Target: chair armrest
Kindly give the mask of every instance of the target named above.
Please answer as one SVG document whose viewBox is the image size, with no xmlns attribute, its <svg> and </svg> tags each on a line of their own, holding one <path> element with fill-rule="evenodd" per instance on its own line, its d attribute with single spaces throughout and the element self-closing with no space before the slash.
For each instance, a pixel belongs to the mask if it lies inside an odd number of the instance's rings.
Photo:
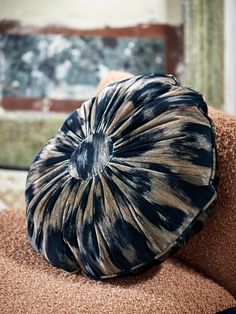
<svg viewBox="0 0 236 314">
<path fill-rule="evenodd" d="M 217 202 L 212 216 L 201 231 L 188 241 L 188 243 L 175 254 L 175 256 L 218 282 L 236 296 L 236 204 L 236 117 L 233 117 L 211 107 L 209 107 L 209 115 L 215 125 L 217 150 L 218 154 L 219 168 L 219 177 L 220 177 Z M 117 72 L 114 71 L 107 74 L 99 84 L 97 89 L 98 93 L 107 84 L 133 76 L 131 73 Z"/>
<path fill-rule="evenodd" d="M 216 133 L 216 141 L 218 154 L 219 168 L 219 179 L 218 197 L 213 214 L 204 228 L 189 241 L 186 246 L 182 248 L 176 253 L 176 257 L 186 262 L 196 269 L 201 271 L 229 290 L 236 297 L 236 118 L 226 114 L 221 111 L 209 107 L 209 115 L 214 122 Z"/>
</svg>

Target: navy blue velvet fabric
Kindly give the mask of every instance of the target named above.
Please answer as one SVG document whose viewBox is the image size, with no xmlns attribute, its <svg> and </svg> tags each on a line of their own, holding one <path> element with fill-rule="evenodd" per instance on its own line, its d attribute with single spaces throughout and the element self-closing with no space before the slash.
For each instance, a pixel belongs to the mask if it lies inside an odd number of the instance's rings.
<svg viewBox="0 0 236 314">
<path fill-rule="evenodd" d="M 26 221 L 30 241 L 34 249 L 53 265 L 69 272 L 81 271 L 86 277 L 97 279 L 106 278 L 140 272 L 150 266 L 163 261 L 185 243 L 192 236 L 201 229 L 210 214 L 217 197 L 217 156 L 213 123 L 207 114 L 207 106 L 202 96 L 193 90 L 178 85 L 177 81 L 172 75 L 150 74 L 127 79 L 107 86 L 95 97 L 87 101 L 67 118 L 55 136 L 48 140 L 35 157 L 28 174 L 26 189 Z"/>
</svg>

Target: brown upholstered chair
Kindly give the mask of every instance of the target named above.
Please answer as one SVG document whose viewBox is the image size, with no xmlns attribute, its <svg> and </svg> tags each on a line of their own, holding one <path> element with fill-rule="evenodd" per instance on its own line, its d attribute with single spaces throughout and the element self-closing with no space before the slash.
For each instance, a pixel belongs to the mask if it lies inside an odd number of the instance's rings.
<svg viewBox="0 0 236 314">
<path fill-rule="evenodd" d="M 91 313 L 198 313 L 214 313 L 228 307 L 236 306 L 236 118 L 209 107 L 209 115 L 213 120 L 216 128 L 220 173 L 219 197 L 213 215 L 202 230 L 190 240 L 187 244 L 172 257 L 159 266 L 155 266 L 141 274 L 99 281 L 89 280 L 79 274 L 69 275 L 51 266 L 44 260 L 33 252 L 27 240 L 25 225 L 25 214 L 24 209 L 19 209 L 4 211 L 0 214 L 0 313 Z M 98 85 L 98 91 L 107 83 L 131 76 L 130 73 L 112 72 Z"/>
</svg>

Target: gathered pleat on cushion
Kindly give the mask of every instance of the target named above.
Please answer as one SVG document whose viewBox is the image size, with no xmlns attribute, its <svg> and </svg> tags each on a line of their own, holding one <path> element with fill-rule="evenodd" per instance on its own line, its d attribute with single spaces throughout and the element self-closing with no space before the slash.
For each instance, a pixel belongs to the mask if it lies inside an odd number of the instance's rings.
<svg viewBox="0 0 236 314">
<path fill-rule="evenodd" d="M 188 239 L 201 229 L 211 213 L 217 197 L 218 169 L 214 126 L 208 115 L 207 106 L 202 96 L 193 90 L 179 85 L 174 76 L 161 74 L 149 74 L 129 78 L 109 85 L 100 91 L 97 96 L 85 102 L 67 118 L 57 134 L 48 140 L 35 157 L 28 174 L 26 189 L 26 219 L 29 238 L 34 249 L 53 265 L 69 272 L 81 271 L 86 277 L 96 279 L 113 277 L 138 272 L 161 262 L 186 243 Z"/>
</svg>

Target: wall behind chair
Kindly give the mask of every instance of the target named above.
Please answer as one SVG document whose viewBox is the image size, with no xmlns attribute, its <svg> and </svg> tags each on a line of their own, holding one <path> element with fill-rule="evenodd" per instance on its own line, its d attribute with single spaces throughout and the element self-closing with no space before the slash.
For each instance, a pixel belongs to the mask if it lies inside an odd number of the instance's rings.
<svg viewBox="0 0 236 314">
<path fill-rule="evenodd" d="M 70 111 L 75 107 L 79 107 L 77 101 L 82 101 L 94 95 L 97 84 L 104 74 L 111 70 L 119 70 L 139 74 L 151 72 L 166 72 L 178 75 L 180 66 L 182 62 L 182 39 L 181 0 L 124 0 L 114 1 L 102 0 L 98 1 L 80 0 L 37 1 L 33 0 L 0 0 L 0 65 L 0 87 L 1 107 L 10 110 L 35 110 Z"/>
<path fill-rule="evenodd" d="M 12 0 L 0 0 L 0 19 L 19 20 L 25 24 L 34 26 L 55 25 L 64 25 L 75 28 L 102 28 L 106 26 L 115 27 L 133 26 L 142 23 L 153 23 L 175 25 L 179 25 L 182 23 L 181 0 L 121 0 L 117 1 L 105 0 L 60 0 L 56 1 L 40 0 L 22 0 L 18 1 Z"/>
</svg>

